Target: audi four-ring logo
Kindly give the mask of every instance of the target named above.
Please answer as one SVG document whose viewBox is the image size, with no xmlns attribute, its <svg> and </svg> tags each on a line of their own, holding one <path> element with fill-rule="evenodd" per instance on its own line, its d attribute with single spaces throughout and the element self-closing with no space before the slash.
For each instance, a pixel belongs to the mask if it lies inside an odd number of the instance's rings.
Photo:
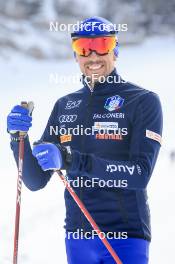
<svg viewBox="0 0 175 264">
<path fill-rule="evenodd" d="M 59 118 L 60 123 L 67 122 L 72 122 L 76 121 L 77 117 L 77 115 L 61 115 Z"/>
</svg>

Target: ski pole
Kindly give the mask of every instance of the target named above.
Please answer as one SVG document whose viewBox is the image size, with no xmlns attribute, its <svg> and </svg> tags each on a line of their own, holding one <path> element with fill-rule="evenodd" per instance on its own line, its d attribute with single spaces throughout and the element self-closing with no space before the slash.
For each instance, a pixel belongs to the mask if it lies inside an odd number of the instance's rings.
<svg viewBox="0 0 175 264">
<path fill-rule="evenodd" d="M 72 187 L 70 185 L 60 170 L 56 170 L 56 171 L 64 184 L 66 188 L 69 192 L 72 197 L 79 207 L 84 215 L 87 219 L 91 225 L 98 235 L 100 239 L 107 249 L 117 264 L 122 264 L 122 263 L 116 252 L 114 250 L 108 241 L 104 236 L 102 239 L 101 234 L 102 232 L 90 214 L 83 203 L 79 198 Z"/>
<path fill-rule="evenodd" d="M 20 131 L 19 134 L 19 151 L 18 170 L 17 188 L 16 205 L 16 210 L 15 223 L 14 242 L 13 262 L 13 264 L 17 264 L 18 258 L 18 250 L 19 232 L 20 218 L 21 200 L 22 181 L 23 170 L 24 152 L 24 139 L 27 133 L 25 132 Z M 34 107 L 33 102 L 28 102 L 30 103 L 25 102 L 21 102 L 21 106 L 25 107 L 25 108 L 29 109 L 29 114 L 31 115 L 32 112 Z"/>
</svg>

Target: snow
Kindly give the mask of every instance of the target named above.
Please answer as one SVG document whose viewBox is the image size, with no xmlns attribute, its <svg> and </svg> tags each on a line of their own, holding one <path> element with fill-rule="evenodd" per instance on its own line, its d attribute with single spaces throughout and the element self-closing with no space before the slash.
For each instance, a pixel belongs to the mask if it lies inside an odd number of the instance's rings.
<svg viewBox="0 0 175 264">
<path fill-rule="evenodd" d="M 157 37 L 149 39 L 141 45 L 120 48 L 120 56 L 117 62 L 117 68 L 119 73 L 126 79 L 158 93 L 161 99 L 164 113 L 164 139 L 157 165 L 148 187 L 149 200 L 152 216 L 152 223 L 153 239 L 151 244 L 150 257 L 150 264 L 174 263 L 173 240 L 175 233 L 174 224 L 175 220 L 174 201 L 174 173 L 175 165 L 171 164 L 169 158 L 169 153 L 175 146 L 173 145 L 174 139 L 175 124 L 172 120 L 174 107 L 174 102 L 175 92 L 173 88 L 175 55 L 174 50 L 174 39 L 170 37 L 162 38 Z M 56 73 L 59 75 L 71 75 L 79 73 L 79 68 L 75 61 L 38 61 L 31 59 L 27 59 L 14 54 L 11 60 L 4 59 L 0 61 L 1 83 L 0 93 L 1 97 L 0 111 L 1 125 L 0 129 L 1 133 L 0 145 L 1 149 L 0 169 L 1 167 L 0 196 L 0 242 L 1 246 L 0 255 L 0 263 L 7 264 L 12 263 L 16 189 L 17 169 L 9 145 L 9 136 L 6 132 L 6 117 L 12 106 L 19 103 L 23 100 L 33 100 L 35 103 L 35 109 L 33 113 L 33 126 L 29 134 L 32 142 L 40 137 L 52 109 L 53 105 L 58 98 L 81 87 L 81 83 L 52 83 L 49 77 L 51 73 Z M 23 184 L 19 249 L 19 264 L 31 264 L 66 263 L 66 257 L 64 243 L 64 228 L 63 230 L 65 210 L 63 194 L 64 188 L 57 175 L 54 175 L 46 188 L 37 192 L 30 192 Z"/>
</svg>

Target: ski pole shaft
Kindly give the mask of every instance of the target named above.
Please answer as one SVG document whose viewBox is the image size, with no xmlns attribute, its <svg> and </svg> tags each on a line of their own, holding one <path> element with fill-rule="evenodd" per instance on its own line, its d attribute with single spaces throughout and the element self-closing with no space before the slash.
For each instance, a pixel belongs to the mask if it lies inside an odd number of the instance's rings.
<svg viewBox="0 0 175 264">
<path fill-rule="evenodd" d="M 23 132 L 19 132 L 19 151 L 18 168 L 18 172 L 17 187 L 16 206 L 16 210 L 15 225 L 14 244 L 13 263 L 13 264 L 17 264 L 18 254 L 18 247 L 19 233 L 20 215 L 21 196 L 22 182 L 23 165 L 24 155 L 24 139 L 25 133 Z M 27 108 L 27 104 L 26 102 L 22 102 L 21 105 L 22 106 Z"/>
<path fill-rule="evenodd" d="M 17 186 L 16 205 L 15 227 L 14 238 L 14 245 L 13 260 L 13 264 L 17 264 L 18 260 L 18 250 L 19 234 L 20 218 L 21 200 L 22 181 L 23 170 L 24 152 L 24 139 L 26 135 L 26 132 L 21 132 L 23 131 L 19 132 L 19 150 L 18 169 L 18 173 Z M 31 114 L 33 110 L 33 104 L 32 102 L 26 103 L 28 102 L 21 102 L 21 106 L 22 106 L 29 109 L 29 114 Z"/>
<path fill-rule="evenodd" d="M 122 264 L 122 263 L 117 254 L 112 247 L 108 241 L 104 236 L 102 238 L 101 236 L 102 232 L 90 214 L 83 203 L 79 198 L 72 187 L 70 185 L 60 170 L 58 170 L 56 171 L 63 182 L 66 188 L 69 192 L 72 197 L 79 207 L 89 222 L 98 235 L 100 239 L 107 249 L 117 264 Z"/>
</svg>

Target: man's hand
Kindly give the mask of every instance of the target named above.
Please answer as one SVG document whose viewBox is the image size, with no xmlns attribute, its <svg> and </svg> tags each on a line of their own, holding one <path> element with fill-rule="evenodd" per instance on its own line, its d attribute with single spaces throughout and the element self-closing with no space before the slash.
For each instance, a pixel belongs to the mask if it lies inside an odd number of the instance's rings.
<svg viewBox="0 0 175 264">
<path fill-rule="evenodd" d="M 26 132 L 28 132 L 29 129 L 32 125 L 32 118 L 29 114 L 29 110 L 22 106 L 18 105 L 14 107 L 13 108 L 10 113 L 7 117 L 7 129 L 10 134 L 14 134 L 21 131 Z"/>
<path fill-rule="evenodd" d="M 61 145 L 57 144 L 57 145 L 52 143 L 42 142 L 38 144 L 35 143 L 34 146 L 32 153 L 34 157 L 36 157 L 37 160 L 39 164 L 44 171 L 51 170 L 55 170 L 66 169 L 71 160 L 70 161 L 71 154 L 67 149 L 66 147 L 62 147 Z"/>
</svg>

